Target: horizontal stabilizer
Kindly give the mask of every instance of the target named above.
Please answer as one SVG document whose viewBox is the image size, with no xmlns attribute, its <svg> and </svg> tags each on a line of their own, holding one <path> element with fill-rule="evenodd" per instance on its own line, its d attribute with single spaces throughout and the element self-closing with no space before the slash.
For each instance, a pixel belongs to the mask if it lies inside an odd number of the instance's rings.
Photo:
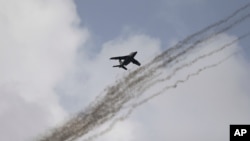
<svg viewBox="0 0 250 141">
<path fill-rule="evenodd" d="M 128 69 L 124 66 L 120 65 L 115 65 L 112 67 L 117 67 L 122 68 L 126 70 Z"/>
</svg>

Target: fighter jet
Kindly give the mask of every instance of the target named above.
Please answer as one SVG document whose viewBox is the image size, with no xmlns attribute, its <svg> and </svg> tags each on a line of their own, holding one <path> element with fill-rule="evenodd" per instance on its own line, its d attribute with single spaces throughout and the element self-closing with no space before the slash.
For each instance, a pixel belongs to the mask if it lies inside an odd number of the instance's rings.
<svg viewBox="0 0 250 141">
<path fill-rule="evenodd" d="M 119 60 L 120 65 L 115 65 L 112 67 L 117 67 L 122 68 L 126 70 L 128 69 L 125 67 L 125 66 L 129 64 L 131 61 L 134 65 L 135 64 L 139 66 L 142 65 L 135 59 L 134 58 L 137 53 L 137 51 L 135 52 L 133 52 L 126 56 L 111 57 L 110 59 L 114 59 Z"/>
</svg>

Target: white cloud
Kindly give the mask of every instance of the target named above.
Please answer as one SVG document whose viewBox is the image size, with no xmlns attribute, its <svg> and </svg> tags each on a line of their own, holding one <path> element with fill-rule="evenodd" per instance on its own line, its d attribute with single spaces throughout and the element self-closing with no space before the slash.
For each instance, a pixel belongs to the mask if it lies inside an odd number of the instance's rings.
<svg viewBox="0 0 250 141">
<path fill-rule="evenodd" d="M 26 0 L 22 1 L 16 0 L 0 1 L 0 35 L 1 39 L 0 44 L 0 78 L 1 76 L 0 85 L 0 122 L 1 126 L 0 129 L 3 134 L 0 135 L 0 140 L 16 141 L 26 140 L 39 134 L 47 128 L 63 120 L 67 114 L 61 106 L 59 102 L 58 96 L 54 89 L 56 85 L 63 77 L 68 70 L 74 66 L 74 60 L 77 48 L 80 44 L 84 43 L 88 35 L 87 31 L 78 29 L 79 20 L 76 14 L 74 3 L 69 0 L 55 0 L 51 1 L 37 0 Z"/>
<path fill-rule="evenodd" d="M 140 134 L 141 135 L 139 131 L 140 131 L 141 125 L 138 124 L 138 123 L 131 120 L 126 120 L 128 121 L 121 122 L 116 125 L 112 130 L 112 132 L 109 132 L 103 136 L 97 139 L 97 141 L 108 141 L 112 140 L 129 141 L 136 141 L 139 136 L 140 138 Z M 135 134 L 136 133 L 138 134 Z"/>
</svg>

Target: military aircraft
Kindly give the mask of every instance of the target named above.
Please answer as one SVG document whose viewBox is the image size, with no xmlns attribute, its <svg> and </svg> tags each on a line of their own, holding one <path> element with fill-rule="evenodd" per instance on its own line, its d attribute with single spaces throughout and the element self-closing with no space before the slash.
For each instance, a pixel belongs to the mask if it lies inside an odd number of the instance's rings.
<svg viewBox="0 0 250 141">
<path fill-rule="evenodd" d="M 120 65 L 115 65 L 112 67 L 117 67 L 122 68 L 126 70 L 128 69 L 125 67 L 125 66 L 129 64 L 131 61 L 134 65 L 135 64 L 139 66 L 142 65 L 135 59 L 134 58 L 137 53 L 137 51 L 135 52 L 133 52 L 126 56 L 111 57 L 110 59 L 119 60 Z"/>
</svg>

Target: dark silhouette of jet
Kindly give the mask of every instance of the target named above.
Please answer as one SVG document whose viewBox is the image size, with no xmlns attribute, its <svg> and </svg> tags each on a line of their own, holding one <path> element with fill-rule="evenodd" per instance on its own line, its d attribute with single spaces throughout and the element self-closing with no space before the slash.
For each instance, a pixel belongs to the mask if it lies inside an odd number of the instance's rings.
<svg viewBox="0 0 250 141">
<path fill-rule="evenodd" d="M 137 51 L 135 52 L 133 52 L 126 56 L 111 57 L 110 59 L 119 60 L 120 65 L 115 65 L 112 67 L 117 67 L 122 68 L 126 70 L 128 69 L 125 67 L 125 66 L 129 64 L 131 61 L 134 65 L 135 64 L 139 66 L 142 65 L 135 59 L 134 58 L 137 53 Z"/>
</svg>

